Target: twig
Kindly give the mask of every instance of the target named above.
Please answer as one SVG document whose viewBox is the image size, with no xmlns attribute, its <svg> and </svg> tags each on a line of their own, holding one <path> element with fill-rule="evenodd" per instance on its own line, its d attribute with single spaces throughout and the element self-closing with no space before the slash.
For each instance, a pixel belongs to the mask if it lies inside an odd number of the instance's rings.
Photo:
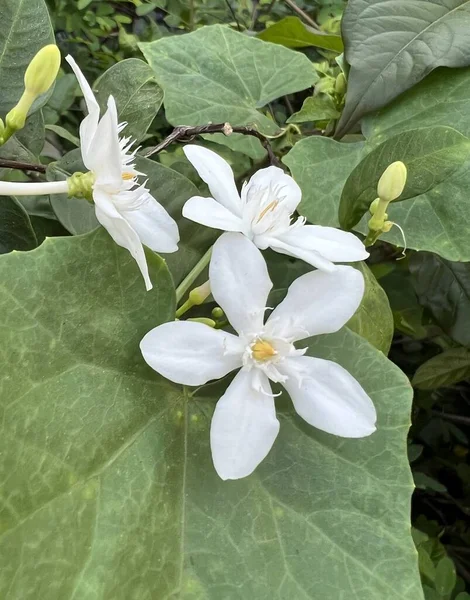
<svg viewBox="0 0 470 600">
<path fill-rule="evenodd" d="M 198 126 L 179 126 L 175 128 L 171 134 L 167 136 L 164 140 L 154 147 L 147 149 L 142 155 L 147 158 L 162 151 L 176 141 L 190 141 L 197 135 L 220 133 L 228 136 L 234 133 L 238 133 L 251 136 L 256 137 L 267 151 L 271 165 L 277 166 L 281 166 L 280 162 L 275 155 L 267 138 L 253 127 L 245 126 L 232 126 L 228 123 L 219 123 L 217 124 L 210 124 Z"/>
<path fill-rule="evenodd" d="M 321 30 L 320 29 L 316 22 L 306 13 L 299 7 L 298 7 L 294 1 L 295 0 L 284 0 L 286 4 L 304 20 L 309 25 L 317 30 Z"/>
<path fill-rule="evenodd" d="M 5 159 L 0 159 L 0 168 L 8 168 L 26 171 L 31 171 L 41 173 L 46 173 L 46 165 L 28 163 L 16 161 Z"/>
<path fill-rule="evenodd" d="M 238 31 L 241 32 L 241 27 L 233 8 L 231 5 L 229 0 L 225 0 L 225 2 L 233 18 L 236 23 Z"/>
</svg>

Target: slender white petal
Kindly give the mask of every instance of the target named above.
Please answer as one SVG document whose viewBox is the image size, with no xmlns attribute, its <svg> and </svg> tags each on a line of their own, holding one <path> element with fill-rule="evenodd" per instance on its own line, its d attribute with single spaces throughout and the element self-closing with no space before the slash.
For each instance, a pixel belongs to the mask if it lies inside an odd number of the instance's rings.
<svg viewBox="0 0 470 600">
<path fill-rule="evenodd" d="M 119 129 L 116 104 L 113 97 L 109 95 L 108 102 L 108 109 L 99 122 L 94 139 L 88 149 L 88 161 L 87 168 L 93 171 L 96 177 L 95 186 L 100 186 L 108 188 L 108 191 L 119 191 L 122 187 L 123 183 L 122 176 L 122 170 L 121 149 L 119 139 Z"/>
<path fill-rule="evenodd" d="M 287 243 L 282 241 L 280 237 L 265 235 L 255 236 L 253 241 L 259 248 L 264 249 L 268 247 L 279 253 L 298 258 L 304 261 L 318 269 L 330 273 L 336 270 L 335 264 L 323 256 L 318 251 L 311 249 L 304 249 L 295 244 L 295 235 L 294 238 L 294 243 Z M 299 232 L 303 227 L 294 228 L 292 233 Z"/>
<path fill-rule="evenodd" d="M 233 172 L 230 166 L 224 159 L 214 152 L 201 146 L 193 145 L 185 145 L 183 150 L 187 158 L 192 164 L 197 171 L 202 180 L 207 184 L 213 197 L 223 206 L 237 216 L 241 216 L 241 200 L 235 184 Z"/>
<path fill-rule="evenodd" d="M 216 406 L 212 421 L 210 434 L 212 457 L 216 471 L 223 480 L 244 478 L 252 473 L 269 452 L 277 436 L 279 429 L 279 422 L 276 418 L 274 400 L 272 396 L 255 390 L 252 384 L 252 371 L 241 370 L 236 376 Z M 269 382 L 264 375 L 266 389 L 270 389 Z"/>
<path fill-rule="evenodd" d="M 341 437 L 356 438 L 370 436 L 376 429 L 376 412 L 372 401 L 354 377 L 341 366 L 331 361 L 305 356 L 286 359 L 278 368 L 289 378 L 283 384 L 292 399 L 296 411 L 307 423 L 324 431 Z"/>
<path fill-rule="evenodd" d="M 161 204 L 144 188 L 138 188 L 138 189 L 120 194 L 115 197 L 116 206 L 121 215 L 126 219 L 139 236 L 141 242 L 156 252 L 171 253 L 178 250 L 179 234 L 178 228 L 176 223 Z M 119 201 L 119 195 L 135 195 L 137 204 L 129 207 Z"/>
<path fill-rule="evenodd" d="M 325 227 L 313 225 L 303 225 L 305 226 L 291 228 L 288 231 L 277 236 L 278 240 L 290 246 L 293 250 L 296 249 L 306 252 L 313 252 L 332 262 L 352 262 L 364 260 L 369 256 L 364 245 L 354 234 L 330 227 Z"/>
<path fill-rule="evenodd" d="M 258 170 L 251 178 L 242 191 L 242 200 L 247 203 L 254 199 L 254 198 L 265 190 L 269 190 L 273 201 L 277 201 L 281 203 L 288 209 L 289 213 L 293 213 L 297 207 L 301 200 L 301 190 L 295 180 L 278 167 L 271 166 L 266 168 Z"/>
<path fill-rule="evenodd" d="M 337 332 L 353 316 L 360 304 L 364 293 L 364 278 L 358 270 L 348 266 L 337 266 L 335 272 L 329 273 L 317 270 L 306 274 L 295 280 L 289 288 L 286 298 L 278 306 L 269 317 L 267 325 L 274 336 L 285 337 L 294 340 L 299 340 L 316 335 Z"/>
<path fill-rule="evenodd" d="M 242 365 L 242 359 L 243 345 L 239 338 L 229 333 L 214 329 L 201 323 L 188 321 L 176 321 L 161 325 L 147 333 L 141 342 L 140 347 L 145 361 L 156 371 L 173 382 L 191 386 L 202 385 L 213 379 L 219 379 Z"/>
<path fill-rule="evenodd" d="M 265 261 L 262 255 L 253 243 L 241 233 L 224 233 L 214 244 L 209 273 L 212 294 L 217 303 L 223 308 L 229 321 L 237 332 L 257 334 L 262 329 L 267 298 L 272 286 Z"/>
<path fill-rule="evenodd" d="M 95 213 L 98 220 L 101 224 L 108 232 L 117 244 L 127 249 L 136 261 L 144 279 L 147 291 L 153 288 L 149 275 L 145 253 L 141 242 L 138 235 L 124 218 L 120 214 L 115 207 L 112 200 L 112 196 L 101 190 L 95 188 L 93 192 L 93 196 L 95 203 Z"/>
<path fill-rule="evenodd" d="M 193 221 L 209 227 L 226 231 L 232 231 L 241 232 L 243 225 L 241 218 L 237 216 L 213 198 L 205 198 L 198 196 L 190 198 L 185 204 L 182 213 L 184 217 Z"/>
<path fill-rule="evenodd" d="M 99 105 L 86 79 L 72 56 L 69 55 L 65 58 L 73 70 L 83 94 L 88 111 L 88 115 L 83 119 L 80 125 L 80 134 L 82 158 L 86 167 L 91 170 L 91 168 L 88 164 L 88 154 L 89 148 L 95 136 L 99 120 L 100 110 Z"/>
</svg>

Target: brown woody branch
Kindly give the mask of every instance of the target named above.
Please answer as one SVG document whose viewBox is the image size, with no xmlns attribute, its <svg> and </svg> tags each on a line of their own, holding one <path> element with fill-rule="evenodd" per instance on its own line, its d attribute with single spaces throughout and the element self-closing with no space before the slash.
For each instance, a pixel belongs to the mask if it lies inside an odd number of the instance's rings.
<svg viewBox="0 0 470 600">
<path fill-rule="evenodd" d="M 144 157 L 149 157 L 162 151 L 176 141 L 191 141 L 198 135 L 220 133 L 229 136 L 233 133 L 238 133 L 251 136 L 256 137 L 267 151 L 271 165 L 277 166 L 281 166 L 280 162 L 275 155 L 267 138 L 253 127 L 245 126 L 232 126 L 228 123 L 220 123 L 216 124 L 210 124 L 198 126 L 179 126 L 174 129 L 173 132 L 157 145 L 146 150 L 143 154 Z"/>
<path fill-rule="evenodd" d="M 8 168 L 26 171 L 29 171 L 41 173 L 46 173 L 46 167 L 45 165 L 29 163 L 5 159 L 0 159 L 0 168 Z"/>
</svg>

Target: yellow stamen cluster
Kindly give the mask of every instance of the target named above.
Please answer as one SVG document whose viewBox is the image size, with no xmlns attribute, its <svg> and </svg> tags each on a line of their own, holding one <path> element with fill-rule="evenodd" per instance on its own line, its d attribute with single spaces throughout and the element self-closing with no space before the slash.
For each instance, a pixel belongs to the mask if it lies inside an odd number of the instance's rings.
<svg viewBox="0 0 470 600">
<path fill-rule="evenodd" d="M 135 177 L 134 176 L 132 173 L 128 172 L 124 172 L 122 175 L 122 179 L 125 180 L 131 180 Z"/>
<path fill-rule="evenodd" d="M 258 361 L 264 361 L 268 360 L 277 354 L 276 350 L 273 347 L 269 342 L 260 339 L 253 344 L 251 348 L 253 358 Z"/>
</svg>

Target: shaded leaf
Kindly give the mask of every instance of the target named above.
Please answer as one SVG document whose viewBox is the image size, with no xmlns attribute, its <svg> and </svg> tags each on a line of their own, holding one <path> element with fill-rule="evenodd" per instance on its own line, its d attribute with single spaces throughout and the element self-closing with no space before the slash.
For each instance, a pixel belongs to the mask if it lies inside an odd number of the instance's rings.
<svg viewBox="0 0 470 600">
<path fill-rule="evenodd" d="M 470 263 L 450 262 L 434 254 L 421 252 L 413 255 L 410 261 L 410 270 L 413 276 L 413 282 L 420 304 L 430 312 L 438 325 L 451 337 L 461 345 L 470 346 Z"/>
<path fill-rule="evenodd" d="M 462 67 L 470 63 L 468 48 L 470 41 L 470 0 L 435 0 L 428 2 L 417 0 L 349 0 L 345 10 L 342 25 L 346 59 L 350 66 L 346 104 L 337 129 L 337 135 L 341 136 L 365 114 L 383 106 L 425 77 L 429 72 L 439 66 Z"/>
<path fill-rule="evenodd" d="M 2 92 L 0 96 L 0 115 L 2 119 L 19 100 L 24 90 L 24 74 L 29 63 L 36 53 L 44 46 L 54 42 L 54 36 L 48 11 L 44 0 L 2 0 L 0 4 L 0 80 L 2 84 Z M 35 102 L 32 110 L 37 110 L 46 102 L 49 94 L 45 94 Z"/>
<path fill-rule="evenodd" d="M 280 132 L 278 125 L 260 110 L 276 98 L 310 87 L 318 78 L 310 61 L 301 54 L 283 47 L 246 36 L 223 26 L 213 25 L 185 35 L 167 37 L 150 43 L 140 43 L 139 47 L 156 74 L 157 80 L 163 89 L 166 117 L 172 125 L 199 125 L 211 122 L 229 122 L 233 125 L 248 125 L 257 127 L 262 133 L 270 135 Z M 225 144 L 254 158 L 264 157 L 264 151 L 257 139 L 243 137 L 240 133 L 227 137 L 221 134 L 209 136 L 211 141 Z"/>
<path fill-rule="evenodd" d="M 453 128 L 437 126 L 412 130 L 401 133 L 388 139 L 370 152 L 352 171 L 345 184 L 341 197 L 339 209 L 339 223 L 346 229 L 350 229 L 356 225 L 367 211 L 377 195 L 377 184 L 385 169 L 392 163 L 399 160 L 405 163 L 408 172 L 405 190 L 395 203 L 423 194 L 448 178 L 469 158 L 470 140 Z"/>
<path fill-rule="evenodd" d="M 354 266 L 363 273 L 365 281 L 365 292 L 361 304 L 356 312 L 347 324 L 348 328 L 365 338 L 373 346 L 387 355 L 390 349 L 394 331 L 394 321 L 387 295 L 369 268 L 365 263 L 356 263 Z"/>
<path fill-rule="evenodd" d="M 449 598 L 451 593 L 453 590 L 456 583 L 456 575 L 454 563 L 449 557 L 443 557 L 436 566 L 435 586 L 438 593 L 445 598 Z"/>
<path fill-rule="evenodd" d="M 468 378 L 470 378 L 470 351 L 466 348 L 451 348 L 434 357 L 420 365 L 413 378 L 412 384 L 419 389 L 435 389 L 448 386 Z"/>
<path fill-rule="evenodd" d="M 4 196 L 0 196 L 0 254 L 8 253 L 14 250 L 31 250 L 37 246 L 37 239 L 29 217 L 22 205 L 14 198 Z"/>
<path fill-rule="evenodd" d="M 163 101 L 163 92 L 156 80 L 153 71 L 143 60 L 131 58 L 119 62 L 106 71 L 95 83 L 94 88 L 102 111 L 106 110 L 109 95 L 113 95 L 116 101 L 120 122 L 127 122 L 124 135 L 140 141 L 144 136 L 160 108 Z"/>
<path fill-rule="evenodd" d="M 338 118 L 340 114 L 336 108 L 333 99 L 326 94 L 309 97 L 305 100 L 300 111 L 296 112 L 288 119 L 287 123 L 300 123 L 321 120 L 328 120 Z"/>
<path fill-rule="evenodd" d="M 334 51 L 339 53 L 343 52 L 343 44 L 341 36 L 329 34 L 314 30 L 306 25 L 297 17 L 293 16 L 289 16 L 284 18 L 268 27 L 263 31 L 257 34 L 257 37 L 265 41 L 283 45 L 289 48 L 302 48 L 312 46 Z"/>
</svg>

